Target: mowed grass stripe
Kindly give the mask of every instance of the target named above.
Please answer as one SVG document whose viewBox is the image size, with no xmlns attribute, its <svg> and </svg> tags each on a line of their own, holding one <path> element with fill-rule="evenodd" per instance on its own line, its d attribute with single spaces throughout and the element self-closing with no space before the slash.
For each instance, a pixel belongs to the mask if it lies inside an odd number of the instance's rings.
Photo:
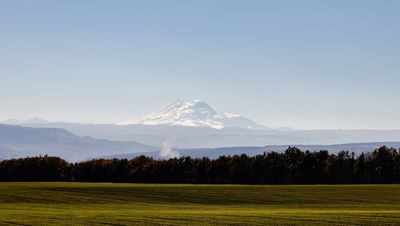
<svg viewBox="0 0 400 226">
<path fill-rule="evenodd" d="M 0 224 L 81 225 L 100 225 L 104 224 L 115 225 L 225 225 L 243 224 L 254 225 L 276 224 L 321 225 L 341 225 L 345 224 L 356 225 L 400 225 L 400 185 L 292 185 L 288 186 L 270 185 L 177 185 L 137 184 L 85 183 L 0 183 Z"/>
<path fill-rule="evenodd" d="M 342 186 L 335 185 L 329 186 L 258 186 L 247 186 L 243 185 L 235 186 L 221 186 L 217 185 L 207 186 L 191 185 L 193 186 L 184 185 L 180 186 L 174 185 L 155 185 L 143 186 L 145 185 L 132 186 L 108 184 L 79 184 L 75 183 L 67 184 L 54 183 L 56 184 L 40 183 L 32 186 L 27 191 L 18 193 L 19 198 L 23 197 L 36 199 L 41 196 L 43 202 L 49 202 L 54 201 L 58 202 L 90 201 L 94 200 L 98 202 L 136 202 L 141 201 L 158 203 L 162 203 L 166 201 L 174 201 L 186 203 L 206 203 L 210 202 L 214 204 L 254 203 L 271 204 L 291 203 L 320 204 L 326 203 L 331 204 L 335 203 L 339 204 L 350 201 L 353 203 L 367 203 L 376 204 L 380 202 L 397 204 L 400 199 L 395 199 L 391 196 L 382 196 L 390 192 L 394 196 L 400 194 L 399 189 L 392 185 L 382 185 L 370 186 L 372 185 Z M 19 185 L 11 185 L 12 194 L 9 195 L 14 197 L 17 192 L 12 187 Z M 38 196 L 29 197 L 33 189 Z M 52 199 L 44 198 L 49 194 L 55 194 L 56 192 L 57 196 L 48 196 Z M 63 195 L 69 197 L 69 199 L 64 199 Z M 367 200 L 364 194 L 369 194 Z M 91 194 L 95 190 L 95 197 Z M 378 189 L 385 188 L 380 192 Z"/>
</svg>

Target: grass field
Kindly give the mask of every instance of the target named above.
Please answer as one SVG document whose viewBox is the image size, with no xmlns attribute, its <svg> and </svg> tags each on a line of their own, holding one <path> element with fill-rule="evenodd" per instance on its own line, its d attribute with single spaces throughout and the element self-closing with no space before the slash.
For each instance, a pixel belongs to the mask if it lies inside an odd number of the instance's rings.
<svg viewBox="0 0 400 226">
<path fill-rule="evenodd" d="M 265 186 L 231 185 L 168 185 L 85 183 L 0 183 L 0 224 L 25 225 L 37 224 L 44 225 L 98 225 L 102 224 L 119 225 L 133 225 L 137 224 L 156 225 L 238 225 L 242 224 L 255 225 L 277 224 L 316 225 L 341 225 L 345 224 L 360 225 L 382 225 L 387 224 L 400 225 L 400 185 L 320 185 L 298 186 Z"/>
</svg>

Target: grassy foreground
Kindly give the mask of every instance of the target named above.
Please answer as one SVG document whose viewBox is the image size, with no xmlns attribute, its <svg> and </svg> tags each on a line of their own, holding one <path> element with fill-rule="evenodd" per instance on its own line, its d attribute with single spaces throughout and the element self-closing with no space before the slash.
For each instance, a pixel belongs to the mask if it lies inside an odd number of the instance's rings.
<svg viewBox="0 0 400 226">
<path fill-rule="evenodd" d="M 75 225 L 98 225 L 102 224 L 125 225 L 145 224 L 150 225 L 210 225 L 239 224 L 262 225 L 270 224 L 339 225 L 347 224 L 360 225 L 382 225 L 387 224 L 400 225 L 400 185 L 330 185 L 284 186 L 225 185 L 179 185 L 83 183 L 0 183 L 0 225 L 6 224 Z"/>
</svg>

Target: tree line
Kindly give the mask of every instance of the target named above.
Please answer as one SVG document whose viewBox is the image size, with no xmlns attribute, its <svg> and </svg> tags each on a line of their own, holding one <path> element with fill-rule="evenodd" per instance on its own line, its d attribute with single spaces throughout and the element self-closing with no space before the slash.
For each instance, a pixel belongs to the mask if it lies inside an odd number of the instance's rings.
<svg viewBox="0 0 400 226">
<path fill-rule="evenodd" d="M 268 152 L 251 157 L 244 154 L 231 156 L 221 156 L 217 159 L 184 157 L 165 160 L 155 159 L 144 156 L 139 156 L 130 160 L 124 159 L 98 159 L 76 163 L 69 163 L 61 158 L 45 156 L 5 160 L 0 162 L 0 181 L 68 181 L 91 182 L 121 182 L 144 183 L 196 183 L 219 184 L 325 184 L 370 183 L 400 183 L 400 150 L 383 146 L 370 153 L 363 153 L 359 155 L 345 151 L 333 154 L 323 150 L 314 152 L 302 151 L 295 147 L 289 147 L 284 153 Z"/>
</svg>

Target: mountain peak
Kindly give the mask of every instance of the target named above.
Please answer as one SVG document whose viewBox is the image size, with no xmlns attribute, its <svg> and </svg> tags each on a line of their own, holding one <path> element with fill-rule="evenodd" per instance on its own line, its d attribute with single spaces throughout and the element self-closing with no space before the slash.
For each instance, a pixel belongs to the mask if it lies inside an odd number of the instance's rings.
<svg viewBox="0 0 400 226">
<path fill-rule="evenodd" d="M 203 100 L 197 99 L 188 102 L 184 102 L 179 100 L 179 99 L 161 109 L 138 119 L 131 120 L 119 123 L 119 125 L 141 124 L 148 125 L 161 125 L 180 126 L 203 127 L 207 127 L 216 129 L 220 129 L 228 127 L 234 127 L 250 129 L 265 129 L 265 127 L 249 119 L 242 116 L 216 110 Z"/>
</svg>

